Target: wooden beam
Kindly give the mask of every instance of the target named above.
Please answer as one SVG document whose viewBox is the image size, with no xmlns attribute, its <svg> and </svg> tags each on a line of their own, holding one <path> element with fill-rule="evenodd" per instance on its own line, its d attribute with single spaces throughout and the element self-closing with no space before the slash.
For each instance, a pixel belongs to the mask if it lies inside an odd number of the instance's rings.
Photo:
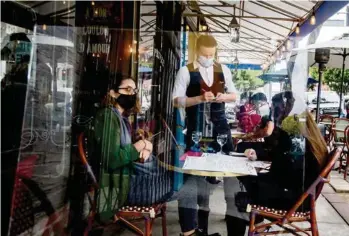
<svg viewBox="0 0 349 236">
<path fill-rule="evenodd" d="M 293 22 L 297 22 L 301 21 L 299 19 L 291 18 L 287 18 L 271 17 L 253 16 L 236 16 L 236 18 L 249 19 L 258 19 L 271 20 L 282 21 Z M 232 15 L 220 14 L 211 14 L 193 13 L 185 13 L 184 12 L 183 17 L 206 17 L 225 18 L 232 18 Z M 156 16 L 156 13 L 142 13 L 141 16 Z"/>
</svg>

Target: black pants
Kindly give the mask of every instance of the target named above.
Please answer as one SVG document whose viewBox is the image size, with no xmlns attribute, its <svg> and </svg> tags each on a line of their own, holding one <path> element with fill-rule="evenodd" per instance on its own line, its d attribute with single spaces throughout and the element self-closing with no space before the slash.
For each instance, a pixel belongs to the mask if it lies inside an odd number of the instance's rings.
<svg viewBox="0 0 349 236">
<path fill-rule="evenodd" d="M 213 187 L 210 183 L 206 181 L 205 177 L 200 176 L 186 175 L 184 183 L 179 193 L 178 203 L 178 207 L 179 219 L 182 232 L 187 232 L 197 228 L 200 228 L 207 231 L 208 218 L 208 214 L 210 210 L 209 205 L 209 198 L 211 190 Z M 197 206 L 199 207 L 199 211 L 202 216 L 198 215 L 198 211 Z M 207 215 L 207 217 L 204 216 Z"/>
</svg>

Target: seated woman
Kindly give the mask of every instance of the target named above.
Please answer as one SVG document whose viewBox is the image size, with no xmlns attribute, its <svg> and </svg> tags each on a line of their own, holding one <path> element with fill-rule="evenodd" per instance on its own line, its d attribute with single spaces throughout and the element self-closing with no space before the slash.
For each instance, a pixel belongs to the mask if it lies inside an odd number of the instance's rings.
<svg viewBox="0 0 349 236">
<path fill-rule="evenodd" d="M 274 124 L 270 116 L 270 109 L 267 100 L 266 96 L 262 93 L 257 93 L 252 96 L 251 100 L 254 107 L 257 113 L 261 117 L 261 121 L 256 127 L 254 131 L 247 134 L 241 137 L 242 141 L 237 146 L 237 152 L 244 153 L 246 149 L 250 149 L 250 148 L 254 149 L 261 160 L 267 160 L 267 154 L 265 151 L 266 148 L 264 143 L 260 140 L 269 137 L 272 133 L 274 129 Z M 272 100 L 275 107 L 278 102 L 277 97 Z"/>
<path fill-rule="evenodd" d="M 274 131 L 277 145 L 271 150 L 272 160 L 272 164 L 268 173 L 258 177 L 251 181 L 244 181 L 244 178 L 241 179 L 247 190 L 251 195 L 253 203 L 267 207 L 283 210 L 289 210 L 296 202 L 300 196 L 316 179 L 327 162 L 328 153 L 326 143 L 310 113 L 306 111 L 304 122 L 299 121 L 303 118 L 297 118 L 297 116 L 292 116 L 285 119 L 280 127 L 276 127 Z M 300 211 L 308 211 L 310 208 L 309 202 L 305 202 L 301 207 Z"/>
<path fill-rule="evenodd" d="M 291 91 L 274 95 L 271 115 L 275 125 L 272 133 L 266 140 L 266 144 L 269 150 L 268 155 L 270 155 L 272 162 L 269 173 L 256 176 L 249 176 L 239 177 L 239 179 L 246 189 L 252 199 L 251 203 L 282 210 L 287 209 L 294 205 L 298 198 L 312 183 L 318 176 L 321 170 L 327 162 L 326 158 L 328 154 L 326 144 L 309 112 L 302 116 L 306 123 L 297 121 L 296 124 L 289 125 L 289 121 L 295 119 L 295 116 L 290 116 L 295 100 Z M 247 222 L 244 222 L 241 216 L 231 215 L 227 217 L 227 224 L 228 236 L 233 236 L 245 235 Z M 231 191 L 228 195 L 227 206 L 228 210 L 236 208 L 235 204 L 236 202 L 235 196 L 236 192 Z M 310 207 L 307 201 L 300 210 L 306 211 Z M 247 152 L 253 160 L 256 155 L 254 151 Z M 297 109 L 302 111 L 304 114 L 304 109 Z M 256 158 L 260 159 L 258 153 Z M 294 128 L 302 127 L 298 130 Z"/>
<path fill-rule="evenodd" d="M 126 116 L 133 112 L 138 112 L 137 101 L 137 89 L 134 81 L 130 78 L 122 78 L 117 81 L 107 95 L 106 103 L 106 107 L 102 109 L 97 113 L 95 121 L 94 132 L 96 149 L 101 156 L 101 160 L 103 168 L 100 179 L 100 183 L 101 192 L 97 201 L 99 215 L 102 221 L 110 220 L 117 210 L 127 202 L 131 202 L 136 205 L 143 205 L 142 199 L 130 199 L 129 190 L 133 188 L 131 175 L 135 173 L 136 162 L 146 162 L 151 156 L 153 147 L 152 143 L 145 139 L 140 140 L 132 143 L 131 132 L 131 126 Z M 108 193 L 111 190 L 113 194 Z"/>
</svg>

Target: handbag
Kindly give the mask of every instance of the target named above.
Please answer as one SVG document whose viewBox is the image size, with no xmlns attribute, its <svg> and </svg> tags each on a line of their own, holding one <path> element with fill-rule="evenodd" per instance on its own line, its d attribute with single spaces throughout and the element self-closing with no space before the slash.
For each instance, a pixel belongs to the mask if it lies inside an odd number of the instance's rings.
<svg viewBox="0 0 349 236">
<path fill-rule="evenodd" d="M 136 162 L 133 163 L 133 172 L 130 176 L 130 189 L 128 195 L 127 204 L 133 206 L 135 205 L 150 206 L 154 204 L 165 202 L 172 194 L 171 176 L 169 171 L 159 165 L 156 157 L 152 156 L 144 163 Z"/>
<path fill-rule="evenodd" d="M 247 212 L 247 206 L 252 203 L 252 199 L 248 192 L 244 191 L 244 187 L 242 183 L 240 181 L 240 185 L 241 191 L 236 193 L 235 196 L 235 204 L 239 212 Z"/>
</svg>

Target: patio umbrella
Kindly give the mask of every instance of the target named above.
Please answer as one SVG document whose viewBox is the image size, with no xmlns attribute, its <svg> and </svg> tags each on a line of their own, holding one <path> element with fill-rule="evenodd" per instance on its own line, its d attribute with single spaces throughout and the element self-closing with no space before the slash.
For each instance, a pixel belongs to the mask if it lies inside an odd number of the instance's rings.
<svg viewBox="0 0 349 236">
<path fill-rule="evenodd" d="M 345 68 L 349 68 L 349 60 L 346 60 L 346 58 L 349 54 L 349 38 L 345 38 L 339 39 L 320 43 L 312 44 L 304 48 L 299 48 L 293 49 L 294 53 L 289 60 L 294 61 L 298 52 L 303 51 L 308 51 L 308 62 L 310 66 L 316 65 L 315 58 L 315 49 L 321 48 L 325 48 L 330 49 L 330 59 L 328 63 L 327 62 L 327 67 L 336 68 L 341 68 L 342 70 L 341 87 L 340 98 L 339 117 L 341 113 L 341 107 L 343 96 L 344 73 Z M 321 83 L 319 83 L 319 88 L 320 90 Z"/>
</svg>

